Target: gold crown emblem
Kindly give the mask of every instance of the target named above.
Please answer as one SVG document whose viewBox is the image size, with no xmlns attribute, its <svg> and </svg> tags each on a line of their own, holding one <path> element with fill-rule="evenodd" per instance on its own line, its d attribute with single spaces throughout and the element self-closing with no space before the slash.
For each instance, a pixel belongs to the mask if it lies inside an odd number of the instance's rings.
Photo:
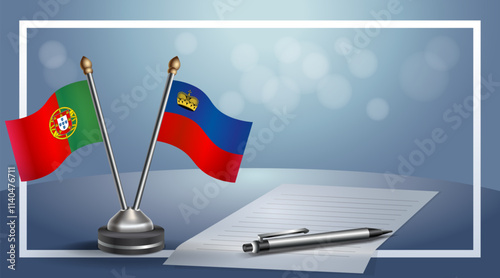
<svg viewBox="0 0 500 278">
<path fill-rule="evenodd" d="M 182 91 L 178 93 L 177 100 L 177 104 L 182 107 L 188 109 L 192 111 L 195 111 L 198 106 L 199 102 L 199 101 L 196 97 L 189 95 L 191 94 L 191 90 L 189 90 L 187 94 L 183 92 Z"/>
</svg>

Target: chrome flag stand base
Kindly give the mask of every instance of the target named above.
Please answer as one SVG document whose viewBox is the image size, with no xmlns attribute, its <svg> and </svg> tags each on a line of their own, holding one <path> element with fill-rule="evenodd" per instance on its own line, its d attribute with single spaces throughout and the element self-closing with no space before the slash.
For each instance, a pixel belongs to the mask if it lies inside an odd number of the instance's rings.
<svg viewBox="0 0 500 278">
<path fill-rule="evenodd" d="M 125 210 L 121 210 L 110 219 L 107 226 L 103 226 L 98 229 L 98 248 L 103 251 L 111 253 L 129 255 L 147 254 L 159 251 L 164 248 L 164 228 L 153 224 L 151 220 L 140 210 L 135 210 L 130 207 Z"/>
</svg>

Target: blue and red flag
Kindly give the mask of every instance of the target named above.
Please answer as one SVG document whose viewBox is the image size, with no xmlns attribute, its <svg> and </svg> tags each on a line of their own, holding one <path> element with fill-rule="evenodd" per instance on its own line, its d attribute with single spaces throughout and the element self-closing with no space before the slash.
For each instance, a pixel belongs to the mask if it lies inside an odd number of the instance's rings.
<svg viewBox="0 0 500 278">
<path fill-rule="evenodd" d="M 195 86 L 179 81 L 173 81 L 169 97 L 157 140 L 174 146 L 185 152 L 202 171 L 213 177 L 224 181 L 235 182 L 249 135 L 252 123 L 235 119 L 224 114 L 216 108 L 205 93 Z"/>
</svg>

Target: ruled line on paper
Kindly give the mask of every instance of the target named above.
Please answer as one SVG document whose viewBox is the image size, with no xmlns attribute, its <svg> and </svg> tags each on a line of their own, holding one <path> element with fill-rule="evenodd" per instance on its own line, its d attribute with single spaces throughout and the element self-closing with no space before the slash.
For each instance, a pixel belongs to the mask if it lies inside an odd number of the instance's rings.
<svg viewBox="0 0 500 278">
<path fill-rule="evenodd" d="M 338 201 L 324 200 L 320 200 L 296 199 L 276 198 L 274 200 L 284 201 L 288 201 L 307 202 L 318 202 L 327 203 L 346 204 L 365 205 L 376 205 L 391 206 L 406 207 L 410 207 L 413 205 L 401 204 L 393 204 L 377 203 L 357 202 L 344 202 Z"/>
<path fill-rule="evenodd" d="M 248 218 L 252 219 L 271 220 L 277 220 L 288 221 L 286 220 L 301 222 L 299 221 L 312 222 L 333 223 L 341 223 L 360 224 L 364 224 L 385 225 L 389 225 L 388 223 L 370 222 L 364 222 L 366 221 L 358 222 L 349 221 L 337 220 L 327 220 L 321 219 L 323 220 L 313 219 L 308 219 L 292 218 L 264 217 L 258 218 L 260 217 L 245 217 Z M 252 222 L 255 223 L 267 223 L 258 221 L 256 222 Z"/>
<path fill-rule="evenodd" d="M 361 212 L 357 212 L 337 211 L 317 210 L 296 209 L 290 208 L 274 208 L 264 207 L 260 207 L 260 209 L 267 210 L 278 210 L 297 211 L 317 212 L 332 213 L 351 214 L 359 214 L 374 215 L 378 215 L 397 216 L 401 216 L 401 214 L 380 213 Z"/>
<path fill-rule="evenodd" d="M 324 217 L 331 218 L 333 217 L 331 215 L 327 215 L 309 214 L 300 214 L 284 213 L 280 213 L 260 212 L 252 212 L 255 214 L 274 215 L 282 215 L 291 216 L 295 215 L 297 216 L 316 217 Z M 384 218 L 364 217 L 344 216 L 334 216 L 333 218 L 339 218 L 358 219 L 378 220 L 396 220 L 394 219 L 388 218 Z M 246 217 L 249 218 L 255 218 L 253 217 Z"/>
<path fill-rule="evenodd" d="M 270 202 L 266 204 L 277 205 L 297 206 L 301 206 L 318 207 L 326 207 L 337 208 L 341 208 L 346 209 L 344 208 L 356 209 L 375 210 L 395 211 L 398 211 L 405 212 L 409 210 L 399 209 L 392 209 L 376 208 L 360 207 L 356 207 L 336 206 L 331 206 L 321 205 L 317 205 L 309 204 L 311 205 L 305 204 L 290 204 L 274 203 Z"/>
<path fill-rule="evenodd" d="M 370 200 L 390 201 L 407 202 L 420 202 L 417 200 L 413 200 L 393 199 L 388 199 L 374 198 L 370 198 L 350 197 L 332 196 L 316 195 L 296 194 L 289 194 L 283 193 L 282 196 L 290 196 L 309 197 L 328 198 L 334 198 L 351 199 Z"/>
</svg>

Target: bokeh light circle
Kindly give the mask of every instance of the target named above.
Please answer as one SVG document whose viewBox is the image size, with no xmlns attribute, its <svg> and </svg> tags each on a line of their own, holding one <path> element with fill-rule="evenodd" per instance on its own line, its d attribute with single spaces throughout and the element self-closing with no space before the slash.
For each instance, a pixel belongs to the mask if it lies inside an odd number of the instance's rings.
<svg viewBox="0 0 500 278">
<path fill-rule="evenodd" d="M 425 57 L 427 62 L 432 68 L 436 70 L 445 71 L 450 69 L 456 65 L 459 59 L 460 55 L 460 51 L 457 43 L 452 39 L 443 35 L 438 37 L 434 38 L 427 44 L 426 48 Z"/>
<path fill-rule="evenodd" d="M 320 79 L 325 76 L 328 72 L 330 66 L 328 58 L 324 55 L 317 52 L 307 54 L 304 58 L 302 66 L 303 72 L 305 76 L 311 79 L 316 80 Z"/>
<path fill-rule="evenodd" d="M 365 49 L 355 53 L 354 53 L 349 57 L 348 64 L 350 72 L 355 76 L 359 78 L 367 78 L 371 76 L 375 73 L 378 66 L 378 60 L 374 52 L 370 50 Z"/>
<path fill-rule="evenodd" d="M 66 62 L 67 58 L 67 54 L 66 49 L 63 44 L 54 40 L 43 43 L 39 50 L 39 57 L 40 61 L 45 68 L 51 69 L 55 69 L 60 67 Z"/>
<path fill-rule="evenodd" d="M 420 52 L 412 55 L 404 61 L 401 68 L 399 77 L 401 86 L 405 94 L 414 99 L 420 101 L 430 101 L 437 98 L 443 94 L 448 83 L 449 78 L 447 72 L 445 71 L 436 70 L 427 63 L 424 52 Z"/>
<path fill-rule="evenodd" d="M 276 43 L 276 44 L 274 48 L 275 54 L 279 61 L 283 63 L 289 64 L 295 62 L 300 56 L 301 52 L 301 48 L 300 43 L 294 38 L 290 37 L 286 37 L 281 39 Z"/>
<path fill-rule="evenodd" d="M 175 40 L 175 46 L 177 51 L 182 54 L 190 54 L 194 52 L 197 48 L 197 40 L 195 36 L 193 34 L 188 32 L 185 32 L 178 35 Z"/>
<path fill-rule="evenodd" d="M 350 83 L 344 76 L 335 74 L 331 74 L 322 79 L 318 84 L 317 88 L 318 98 L 321 104 L 327 108 L 332 109 L 338 109 L 344 107 L 348 103 L 351 98 L 352 92 L 352 88 Z"/>
</svg>

